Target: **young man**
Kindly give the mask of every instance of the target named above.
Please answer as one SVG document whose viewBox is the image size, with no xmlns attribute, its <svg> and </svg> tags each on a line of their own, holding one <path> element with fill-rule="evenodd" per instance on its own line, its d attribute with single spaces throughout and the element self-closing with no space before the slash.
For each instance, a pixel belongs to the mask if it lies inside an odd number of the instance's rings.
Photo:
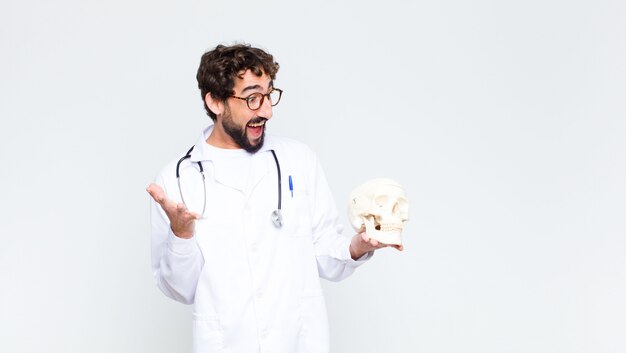
<svg viewBox="0 0 626 353">
<path fill-rule="evenodd" d="M 216 352 L 251 353 L 255 352 L 308 353 L 328 352 L 328 328 L 325 305 L 319 278 L 337 281 L 346 278 L 377 249 L 385 246 L 361 233 L 349 238 L 342 236 L 336 208 L 322 169 L 315 154 L 306 146 L 290 139 L 265 135 L 265 126 L 272 117 L 272 109 L 281 99 L 282 91 L 273 85 L 279 66 L 270 54 L 248 45 L 240 45 L 218 46 L 202 56 L 197 79 L 206 110 L 214 122 L 202 134 L 192 149 L 182 158 L 167 165 L 147 189 L 152 197 L 152 266 L 157 286 L 168 296 L 183 303 L 194 304 L 194 352 Z"/>
</svg>

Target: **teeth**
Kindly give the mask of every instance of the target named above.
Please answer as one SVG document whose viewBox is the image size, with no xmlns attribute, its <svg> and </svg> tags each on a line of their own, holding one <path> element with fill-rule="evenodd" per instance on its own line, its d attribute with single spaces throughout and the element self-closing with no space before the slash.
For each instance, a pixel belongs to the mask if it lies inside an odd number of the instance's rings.
<svg viewBox="0 0 626 353">
<path fill-rule="evenodd" d="M 384 223 L 380 224 L 376 224 L 375 229 L 384 232 L 401 232 L 403 229 L 403 224 L 399 223 L 400 224 L 387 223 Z"/>
<path fill-rule="evenodd" d="M 258 123 L 249 123 L 248 126 L 253 127 L 259 127 L 264 125 L 264 122 L 260 122 Z"/>
</svg>

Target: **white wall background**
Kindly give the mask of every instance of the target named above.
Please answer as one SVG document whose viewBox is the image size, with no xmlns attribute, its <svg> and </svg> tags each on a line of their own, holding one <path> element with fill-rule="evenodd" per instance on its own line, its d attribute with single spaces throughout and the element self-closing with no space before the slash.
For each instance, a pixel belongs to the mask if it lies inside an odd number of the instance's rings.
<svg viewBox="0 0 626 353">
<path fill-rule="evenodd" d="M 274 0 L 249 2 L 113 0 L 2 0 L 0 7 L 0 305 L 0 352 L 188 352 L 190 348 L 190 308 L 165 298 L 153 284 L 150 271 L 148 197 L 144 189 L 163 164 L 184 152 L 207 122 L 194 76 L 202 52 L 222 42 L 245 41 L 270 50 L 282 65 L 276 85 L 287 92 L 269 125 L 270 132 L 299 138 L 318 151 L 341 210 L 352 188 L 371 177 L 388 176 L 403 183 L 411 200 L 411 219 L 405 230 L 405 252 L 383 251 L 342 284 L 326 283 L 333 352 L 391 353 L 414 352 L 533 352 L 626 352 L 626 2 L 616 0 L 468 1 L 321 1 L 302 3 Z"/>
</svg>

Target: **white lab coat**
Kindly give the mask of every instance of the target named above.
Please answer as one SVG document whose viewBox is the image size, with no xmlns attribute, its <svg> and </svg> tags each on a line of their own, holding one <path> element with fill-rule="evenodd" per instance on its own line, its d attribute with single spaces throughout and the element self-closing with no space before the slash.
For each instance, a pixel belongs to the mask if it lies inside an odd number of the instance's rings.
<svg viewBox="0 0 626 353">
<path fill-rule="evenodd" d="M 234 175 L 227 166 L 212 159 L 206 140 L 212 128 L 208 127 L 200 136 L 190 158 L 180 164 L 180 177 L 184 198 L 190 209 L 199 213 L 202 209 L 204 189 L 196 161 L 201 161 L 206 173 L 206 218 L 197 221 L 195 236 L 190 239 L 177 238 L 171 231 L 167 217 L 158 205 L 152 200 L 152 267 L 157 286 L 168 296 L 183 303 L 194 304 L 193 327 L 194 352 L 247 353 L 324 353 L 329 351 L 327 314 L 319 277 L 337 281 L 347 277 L 372 254 L 367 254 L 357 261 L 352 260 L 349 251 L 350 237 L 342 236 L 336 207 L 323 172 L 315 154 L 306 146 L 293 140 L 268 136 L 262 149 L 251 156 L 252 167 L 245 189 L 235 185 L 242 175 Z M 170 199 L 181 202 L 175 175 L 176 160 L 165 167 L 154 181 L 162 186 Z M 282 179 L 282 207 L 284 226 L 277 229 L 270 220 L 270 213 L 278 207 L 278 179 L 276 165 L 270 150 L 274 150 L 280 164 Z M 293 197 L 289 188 L 289 175 L 293 181 Z"/>
</svg>

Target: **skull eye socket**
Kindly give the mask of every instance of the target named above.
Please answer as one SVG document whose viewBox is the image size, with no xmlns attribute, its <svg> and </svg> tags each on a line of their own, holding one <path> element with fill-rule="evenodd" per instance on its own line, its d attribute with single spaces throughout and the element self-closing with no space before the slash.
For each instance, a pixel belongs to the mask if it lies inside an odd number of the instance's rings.
<svg viewBox="0 0 626 353">
<path fill-rule="evenodd" d="M 381 195 L 374 198 L 375 206 L 382 208 L 386 205 L 388 201 L 388 197 L 385 195 Z"/>
<path fill-rule="evenodd" d="M 408 214 L 408 202 L 406 199 L 402 198 L 399 198 L 397 206 L 399 207 L 399 211 L 403 214 Z"/>
</svg>

